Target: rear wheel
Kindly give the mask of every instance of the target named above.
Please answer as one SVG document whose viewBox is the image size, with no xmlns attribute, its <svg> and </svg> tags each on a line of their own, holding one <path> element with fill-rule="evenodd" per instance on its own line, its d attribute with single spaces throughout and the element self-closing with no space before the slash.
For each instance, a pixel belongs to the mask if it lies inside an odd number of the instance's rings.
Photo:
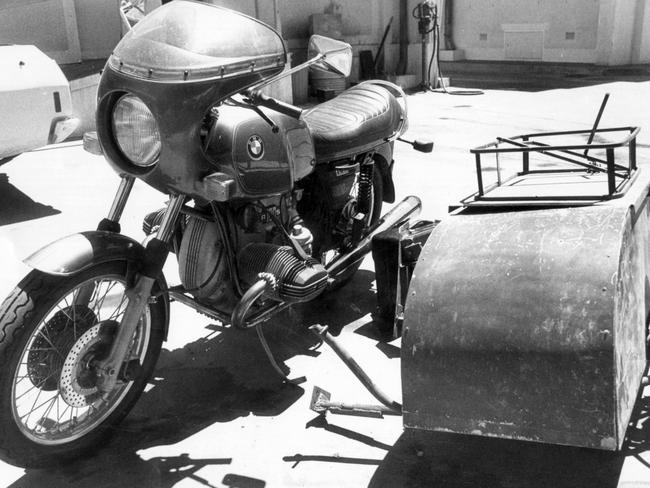
<svg viewBox="0 0 650 488">
<path fill-rule="evenodd" d="M 165 312 L 162 301 L 150 304 L 140 320 L 132 340 L 127 360 L 132 367 L 122 374 L 114 390 L 102 396 L 95 384 L 94 362 L 107 354 L 128 302 L 124 292 L 126 288 L 126 264 L 120 261 L 103 264 L 69 277 L 51 276 L 38 271 L 31 271 L 6 299 L 0 310 L 0 362 L 4 365 L 0 375 L 0 457 L 13 464 L 28 467 L 42 467 L 65 461 L 90 452 L 101 445 L 101 440 L 130 410 L 141 393 L 155 365 L 163 341 Z"/>
</svg>

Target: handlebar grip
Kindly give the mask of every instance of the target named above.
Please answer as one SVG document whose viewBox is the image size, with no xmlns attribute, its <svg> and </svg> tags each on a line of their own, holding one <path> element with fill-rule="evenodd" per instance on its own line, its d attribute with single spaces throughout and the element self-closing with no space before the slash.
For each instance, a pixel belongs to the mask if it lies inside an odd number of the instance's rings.
<svg viewBox="0 0 650 488">
<path fill-rule="evenodd" d="M 299 107 L 276 99 L 263 94 L 261 92 L 254 90 L 247 90 L 246 95 L 256 104 L 270 109 L 291 117 L 298 119 L 301 117 L 303 110 Z"/>
</svg>

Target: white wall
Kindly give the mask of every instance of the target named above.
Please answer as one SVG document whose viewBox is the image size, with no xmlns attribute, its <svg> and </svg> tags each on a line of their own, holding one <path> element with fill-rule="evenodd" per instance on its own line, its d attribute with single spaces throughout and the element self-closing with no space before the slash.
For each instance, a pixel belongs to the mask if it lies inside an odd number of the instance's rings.
<svg viewBox="0 0 650 488">
<path fill-rule="evenodd" d="M 78 37 L 76 15 L 73 0 L 3 0 L 0 4 L 0 44 L 33 44 L 60 63 L 73 63 L 81 60 L 80 46 Z"/>
<path fill-rule="evenodd" d="M 555 62 L 576 62 L 615 65 L 650 61 L 650 7 L 646 0 L 455 0 L 453 12 L 454 18 L 454 37 L 457 47 L 464 50 L 467 59 L 484 60 L 524 59 Z"/>
<path fill-rule="evenodd" d="M 120 0 L 74 0 L 82 59 L 96 59 L 108 57 L 121 37 L 121 23 L 119 12 Z"/>
</svg>

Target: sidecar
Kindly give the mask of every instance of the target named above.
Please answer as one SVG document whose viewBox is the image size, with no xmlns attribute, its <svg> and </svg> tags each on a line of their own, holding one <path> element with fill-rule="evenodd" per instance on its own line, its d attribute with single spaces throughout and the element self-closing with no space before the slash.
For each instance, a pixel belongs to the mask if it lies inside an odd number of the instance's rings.
<svg viewBox="0 0 650 488">
<path fill-rule="evenodd" d="M 477 162 L 478 191 L 434 228 L 416 263 L 405 303 L 402 344 L 403 423 L 406 428 L 506 438 L 609 450 L 620 450 L 643 379 L 646 362 L 647 320 L 650 302 L 649 204 L 650 175 L 636 166 L 636 127 L 596 130 L 599 144 L 586 144 L 587 131 L 534 134 L 499 139 L 494 143 L 472 150 Z M 506 156 L 517 168 L 509 179 L 504 175 Z M 488 185 L 488 176 L 497 175 L 493 185 Z"/>
</svg>

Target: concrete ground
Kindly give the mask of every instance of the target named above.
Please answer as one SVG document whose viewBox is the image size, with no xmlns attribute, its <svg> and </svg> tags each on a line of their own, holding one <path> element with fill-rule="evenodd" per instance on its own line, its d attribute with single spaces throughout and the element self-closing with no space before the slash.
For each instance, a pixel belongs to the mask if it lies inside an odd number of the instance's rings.
<svg viewBox="0 0 650 488">
<path fill-rule="evenodd" d="M 315 341 L 306 327 L 315 323 L 328 324 L 388 393 L 400 398 L 399 341 L 388 342 L 376 334 L 371 315 L 375 306 L 373 262 L 367 258 L 352 283 L 339 291 L 277 317 L 266 327 L 271 346 L 292 377 L 306 376 L 306 381 L 298 386 L 284 386 L 268 364 L 255 335 L 226 328 L 175 303 L 172 307 L 171 331 L 149 388 L 111 440 L 94 454 L 71 465 L 48 470 L 24 470 L 0 463 L 0 485 L 15 487 L 242 487 L 420 487 L 443 486 L 482 487 L 608 487 L 650 486 L 650 457 L 648 435 L 650 402 L 640 399 L 624 452 L 618 453 L 446 434 L 404 432 L 398 416 L 381 420 L 336 416 L 321 420 L 308 408 L 314 384 L 332 392 L 334 400 L 367 403 L 374 401 L 326 345 L 314 350 Z M 411 138 L 432 138 L 437 146 L 431 155 L 423 155 L 400 143 L 396 148 L 395 180 L 398 199 L 413 193 L 423 199 L 422 219 L 444 218 L 450 204 L 475 191 L 474 159 L 467 150 L 497 137 L 542 130 L 590 128 L 604 93 L 612 94 L 600 126 L 644 126 L 638 140 L 638 160 L 644 167 L 650 163 L 650 81 L 624 82 L 608 80 L 594 86 L 531 92 L 492 89 L 479 96 L 457 96 L 435 93 L 415 93 L 409 97 Z M 5 296 L 27 270 L 20 260 L 49 241 L 72 232 L 93 229 L 109 208 L 119 180 L 101 158 L 84 153 L 77 143 L 24 154 L 0 169 L 9 179 L 0 183 L 0 296 Z M 165 197 L 138 183 L 122 220 L 125 233 L 141 239 L 140 217 L 163 204 Z M 168 271 L 174 275 L 173 263 L 168 263 Z"/>
</svg>

